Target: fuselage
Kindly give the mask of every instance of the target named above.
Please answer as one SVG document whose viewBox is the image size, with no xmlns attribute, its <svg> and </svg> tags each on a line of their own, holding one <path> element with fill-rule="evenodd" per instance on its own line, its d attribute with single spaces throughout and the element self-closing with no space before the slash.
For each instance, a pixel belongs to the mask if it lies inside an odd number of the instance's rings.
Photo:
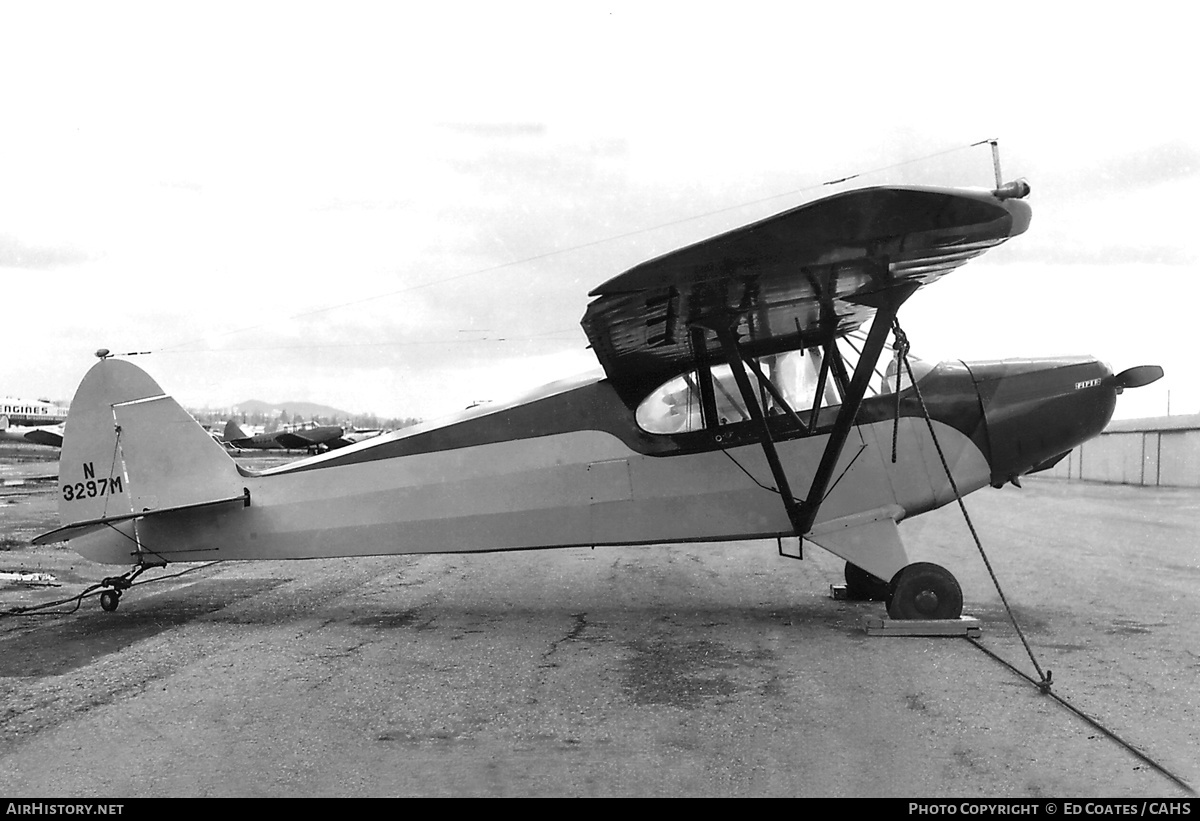
<svg viewBox="0 0 1200 821">
<path fill-rule="evenodd" d="M 230 459 L 211 468 L 220 486 L 248 492 L 249 504 L 165 513 L 80 537 L 72 546 L 93 561 L 128 564 L 135 538 L 149 554 L 168 561 L 280 559 L 730 540 L 794 535 L 762 450 L 759 430 L 749 422 L 672 434 L 648 433 L 609 381 L 598 376 L 558 384 L 524 401 L 506 406 L 483 406 L 448 424 L 407 429 L 260 473 L 242 470 Z M 1112 414 L 1116 394 L 1108 367 L 1091 358 L 941 364 L 896 396 L 885 394 L 865 400 L 821 504 L 816 526 L 873 510 L 896 509 L 898 519 L 923 513 L 987 485 L 998 485 L 1038 468 L 1101 431 Z M 806 492 L 828 440 L 835 413 L 830 410 L 805 430 L 784 414 L 769 417 L 772 435 L 795 494 Z M 123 492 L 134 511 L 169 505 L 170 479 L 156 483 L 155 496 L 138 486 L 137 465 L 131 462 Z"/>
</svg>

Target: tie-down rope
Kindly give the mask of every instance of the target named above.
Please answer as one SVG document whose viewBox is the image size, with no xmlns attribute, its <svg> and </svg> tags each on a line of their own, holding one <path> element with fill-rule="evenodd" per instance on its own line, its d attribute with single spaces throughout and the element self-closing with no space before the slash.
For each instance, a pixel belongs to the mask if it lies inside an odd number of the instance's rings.
<svg viewBox="0 0 1200 821">
<path fill-rule="evenodd" d="M 1197 795 L 1190 785 L 1096 720 L 1051 691 L 1052 674 L 1050 670 L 1043 672 L 1005 596 L 966 508 L 939 441 L 926 405 L 908 359 L 909 341 L 895 318 L 893 328 L 897 358 L 902 361 L 920 405 L 933 442 L 944 470 L 969 530 L 1008 615 L 1040 678 L 1036 681 L 1003 659 L 974 639 L 967 638 L 976 648 L 1008 667 L 1035 685 L 1041 693 L 1052 698 L 1192 795 Z M 893 462 L 895 458 L 897 429 L 893 430 Z M 898 368 L 896 390 L 898 396 L 900 385 L 900 373 Z M 898 425 L 900 403 L 897 397 L 896 421 Z"/>
</svg>

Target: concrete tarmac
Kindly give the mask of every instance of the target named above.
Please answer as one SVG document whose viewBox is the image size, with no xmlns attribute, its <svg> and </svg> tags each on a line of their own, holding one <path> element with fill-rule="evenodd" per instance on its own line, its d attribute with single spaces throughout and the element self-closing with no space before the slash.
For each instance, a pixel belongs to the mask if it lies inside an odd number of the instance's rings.
<svg viewBox="0 0 1200 821">
<path fill-rule="evenodd" d="M 47 797 L 234 796 L 785 796 L 960 798 L 1189 797 L 1200 782 L 1199 492 L 1029 480 L 1024 489 L 983 490 L 965 499 L 986 552 L 1041 668 L 1053 670 L 1053 693 L 1097 721 L 1099 729 L 980 649 L 984 647 L 1029 676 L 1038 677 L 955 505 L 901 524 L 913 560 L 943 563 L 961 580 L 968 612 L 984 623 L 981 639 L 868 637 L 863 620 L 884 615 L 882 604 L 834 600 L 829 585 L 842 581 L 842 561 L 812 546 L 802 562 L 779 557 L 773 542 L 193 566 L 189 574 L 134 587 L 111 614 L 92 597 L 70 615 L 0 618 L 0 784 L 6 794 Z M 56 547 L 50 552 L 6 550 L 0 565 L 61 569 L 62 589 L 0 588 L 0 610 L 68 595 L 117 569 L 91 565 Z M 5 528 L 22 517 L 17 503 L 0 507 Z"/>
</svg>

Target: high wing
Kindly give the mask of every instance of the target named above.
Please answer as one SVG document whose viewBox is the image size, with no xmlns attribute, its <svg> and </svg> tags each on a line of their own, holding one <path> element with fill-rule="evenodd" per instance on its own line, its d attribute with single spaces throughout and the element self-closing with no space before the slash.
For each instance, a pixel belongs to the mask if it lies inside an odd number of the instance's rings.
<svg viewBox="0 0 1200 821">
<path fill-rule="evenodd" d="M 703 361 L 723 361 L 716 328 L 736 330 L 746 357 L 825 344 L 862 326 L 885 301 L 898 304 L 918 289 L 1029 227 L 1031 208 L 1019 198 L 1029 191 L 1023 181 L 994 191 L 906 187 L 873 187 L 838 194 L 791 209 L 642 263 L 597 287 L 581 323 L 598 358 L 612 382 L 625 396 L 636 397 Z"/>
</svg>

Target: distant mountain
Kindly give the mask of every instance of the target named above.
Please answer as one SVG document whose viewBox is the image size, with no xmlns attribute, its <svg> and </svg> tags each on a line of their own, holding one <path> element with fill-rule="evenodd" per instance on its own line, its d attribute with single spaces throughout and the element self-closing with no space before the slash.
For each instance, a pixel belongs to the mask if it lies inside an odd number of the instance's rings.
<svg viewBox="0 0 1200 821">
<path fill-rule="evenodd" d="M 273 415 L 285 410 L 289 416 L 298 414 L 305 419 L 316 417 L 331 419 L 346 419 L 355 415 L 347 411 L 311 402 L 293 401 L 273 403 L 257 400 L 249 400 L 233 406 L 232 410 L 237 413 Z"/>
</svg>

